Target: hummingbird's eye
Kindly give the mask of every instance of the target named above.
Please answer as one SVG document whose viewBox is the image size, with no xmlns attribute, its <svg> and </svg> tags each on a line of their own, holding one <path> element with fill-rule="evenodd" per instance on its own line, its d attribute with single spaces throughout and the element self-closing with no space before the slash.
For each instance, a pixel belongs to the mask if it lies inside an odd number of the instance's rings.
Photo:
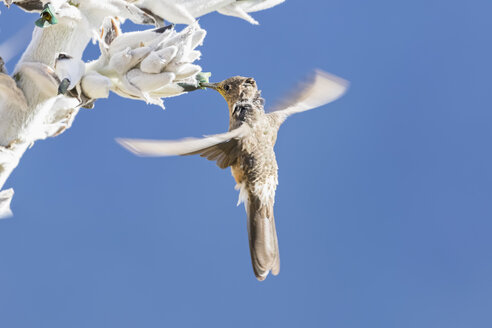
<svg viewBox="0 0 492 328">
<path fill-rule="evenodd" d="M 226 92 L 230 90 L 230 86 L 226 84 L 223 88 Z"/>
</svg>

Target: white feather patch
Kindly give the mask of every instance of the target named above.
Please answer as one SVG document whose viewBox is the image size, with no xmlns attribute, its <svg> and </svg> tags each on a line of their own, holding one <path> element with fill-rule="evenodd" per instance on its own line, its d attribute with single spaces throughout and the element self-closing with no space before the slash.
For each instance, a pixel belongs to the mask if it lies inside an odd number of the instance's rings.
<svg viewBox="0 0 492 328">
<path fill-rule="evenodd" d="M 235 189 L 235 190 L 239 190 L 239 196 L 237 204 L 238 207 L 241 203 L 243 203 L 245 204 L 246 211 L 247 210 L 248 200 L 248 193 L 245 182 L 243 182 L 236 184 Z"/>
<path fill-rule="evenodd" d="M 265 182 L 256 182 L 253 187 L 254 189 L 253 191 L 256 196 L 257 194 L 262 204 L 268 204 L 273 201 L 274 201 L 276 186 L 277 186 L 277 181 L 276 177 L 272 176 L 271 176 L 267 178 Z"/>
</svg>

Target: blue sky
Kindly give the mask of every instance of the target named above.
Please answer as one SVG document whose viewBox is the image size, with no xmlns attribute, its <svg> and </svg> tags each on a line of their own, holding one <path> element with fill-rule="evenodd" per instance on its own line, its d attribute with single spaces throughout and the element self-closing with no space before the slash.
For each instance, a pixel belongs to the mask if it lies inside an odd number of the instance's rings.
<svg viewBox="0 0 492 328">
<path fill-rule="evenodd" d="M 325 107 L 291 117 L 281 129 L 276 148 L 280 170 L 275 209 L 281 256 L 281 274 L 260 283 L 254 277 L 250 264 L 244 208 L 236 207 L 237 195 L 230 173 L 199 157 L 144 159 L 132 156 L 113 141 L 116 136 L 171 139 L 223 132 L 229 127 L 225 101 L 210 89 L 166 100 L 166 110 L 114 96 L 97 102 L 94 110 L 82 110 L 71 129 L 59 137 L 36 143 L 6 184 L 17 189 L 12 205 L 16 217 L 0 221 L 0 327 L 44 327 L 255 327 L 444 327 L 491 327 L 492 298 L 492 149 L 492 62 L 492 3 L 488 1 L 331 1 L 287 1 L 278 7 L 254 14 L 262 25 L 254 26 L 235 18 L 212 14 L 199 19 L 207 32 L 200 63 L 216 82 L 234 75 L 254 76 L 270 106 L 307 73 L 317 67 L 350 80 L 351 88 L 343 98 Z M 0 43 L 20 28 L 33 23 L 36 16 L 0 6 Z M 90 47 L 86 58 L 95 58 L 98 49 Z M 12 72 L 17 57 L 7 65 Z"/>
</svg>

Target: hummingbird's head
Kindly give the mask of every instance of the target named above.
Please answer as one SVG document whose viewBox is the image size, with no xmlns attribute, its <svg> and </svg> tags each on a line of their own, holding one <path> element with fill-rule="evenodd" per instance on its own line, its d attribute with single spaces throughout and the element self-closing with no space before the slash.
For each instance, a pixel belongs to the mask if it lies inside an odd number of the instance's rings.
<svg viewBox="0 0 492 328">
<path fill-rule="evenodd" d="M 201 86 L 214 89 L 220 93 L 224 97 L 228 104 L 230 110 L 234 104 L 240 101 L 254 101 L 260 97 L 260 94 L 257 87 L 255 80 L 252 78 L 246 77 L 236 76 L 217 83 L 201 83 Z"/>
</svg>

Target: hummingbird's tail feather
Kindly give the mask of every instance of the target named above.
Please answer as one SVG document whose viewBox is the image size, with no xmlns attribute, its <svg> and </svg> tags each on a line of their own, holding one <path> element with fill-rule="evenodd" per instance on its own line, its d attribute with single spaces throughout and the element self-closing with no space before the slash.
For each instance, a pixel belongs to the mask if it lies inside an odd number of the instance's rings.
<svg viewBox="0 0 492 328">
<path fill-rule="evenodd" d="M 262 204 L 260 199 L 250 194 L 248 198 L 247 211 L 248 221 L 247 223 L 251 257 L 253 269 L 256 277 L 259 281 L 263 281 L 267 276 L 270 271 L 276 276 L 280 270 L 280 264 L 278 243 L 273 212 L 273 202 L 270 204 Z"/>
<path fill-rule="evenodd" d="M 279 253 L 278 240 L 275 223 L 273 216 L 272 217 L 272 221 L 274 238 L 275 238 L 274 244 L 276 249 L 276 258 L 273 264 L 271 271 L 274 276 L 278 275 L 280 271 L 280 258 Z"/>
</svg>

